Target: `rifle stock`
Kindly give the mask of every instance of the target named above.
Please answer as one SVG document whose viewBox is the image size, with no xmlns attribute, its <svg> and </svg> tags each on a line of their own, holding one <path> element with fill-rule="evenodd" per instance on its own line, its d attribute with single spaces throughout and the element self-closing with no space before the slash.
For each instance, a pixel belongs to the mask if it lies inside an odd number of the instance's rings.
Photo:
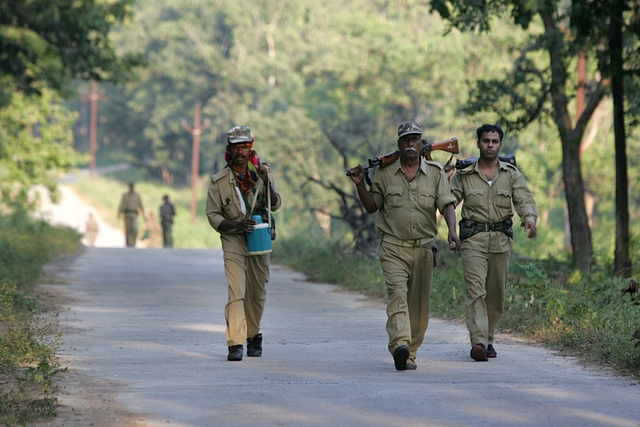
<svg viewBox="0 0 640 427">
<path fill-rule="evenodd" d="M 422 141 L 423 144 L 419 153 L 428 160 L 432 160 L 430 153 L 433 151 L 445 151 L 454 154 L 459 154 L 459 149 L 458 140 L 456 136 L 449 139 L 432 143 L 427 142 L 424 138 Z M 400 156 L 400 151 L 396 149 L 396 151 L 379 156 L 368 160 L 369 168 L 379 166 L 384 167 L 395 162 Z"/>
<path fill-rule="evenodd" d="M 432 160 L 430 153 L 434 151 L 445 151 L 454 154 L 459 154 L 459 148 L 457 137 L 453 137 L 446 140 L 430 143 L 423 139 L 420 154 L 428 160 Z M 371 184 L 368 174 L 369 169 L 377 166 L 384 167 L 397 161 L 400 156 L 400 151 L 397 150 L 368 160 L 368 167 L 364 167 L 365 176 L 367 183 Z M 347 173 L 347 177 L 351 174 Z"/>
</svg>

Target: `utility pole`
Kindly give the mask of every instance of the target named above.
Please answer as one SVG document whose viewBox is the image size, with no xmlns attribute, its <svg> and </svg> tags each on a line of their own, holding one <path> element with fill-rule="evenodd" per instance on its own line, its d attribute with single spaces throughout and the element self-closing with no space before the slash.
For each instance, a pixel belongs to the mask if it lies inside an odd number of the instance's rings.
<svg viewBox="0 0 640 427">
<path fill-rule="evenodd" d="M 91 105 L 90 112 L 90 176 L 95 176 L 96 172 L 96 162 L 97 140 L 98 112 L 98 101 L 103 100 L 105 94 L 104 90 L 99 90 L 97 81 L 93 80 L 91 87 L 91 92 L 87 97 L 86 93 L 83 97 L 83 101 L 90 101 Z"/>
<path fill-rule="evenodd" d="M 191 204 L 191 224 L 195 224 L 196 216 L 196 209 L 197 205 L 196 203 L 197 185 L 199 173 L 199 162 L 200 140 L 200 136 L 208 127 L 210 123 L 206 118 L 203 124 L 200 123 L 201 117 L 201 102 L 197 101 L 195 106 L 193 127 L 190 127 L 184 119 L 182 123 L 183 128 L 193 135 L 191 185 L 192 189 Z"/>
</svg>

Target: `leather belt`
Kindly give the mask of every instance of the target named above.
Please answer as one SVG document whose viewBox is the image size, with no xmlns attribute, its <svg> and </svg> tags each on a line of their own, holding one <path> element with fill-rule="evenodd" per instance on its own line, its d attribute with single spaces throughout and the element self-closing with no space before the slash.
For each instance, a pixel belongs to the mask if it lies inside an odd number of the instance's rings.
<svg viewBox="0 0 640 427">
<path fill-rule="evenodd" d="M 432 238 L 425 238 L 410 240 L 405 240 L 399 239 L 393 236 L 388 234 L 384 234 L 382 240 L 384 242 L 399 246 L 406 247 L 431 247 L 433 243 L 434 239 Z"/>
</svg>

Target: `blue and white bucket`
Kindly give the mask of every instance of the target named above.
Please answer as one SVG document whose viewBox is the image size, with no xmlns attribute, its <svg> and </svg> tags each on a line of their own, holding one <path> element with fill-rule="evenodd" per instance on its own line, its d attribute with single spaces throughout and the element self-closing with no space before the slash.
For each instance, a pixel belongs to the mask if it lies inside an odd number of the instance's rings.
<svg viewBox="0 0 640 427">
<path fill-rule="evenodd" d="M 252 219 L 258 222 L 252 233 L 246 233 L 249 251 L 249 255 L 258 255 L 267 254 L 272 252 L 272 247 L 271 234 L 268 223 L 262 223 L 262 219 L 260 215 L 253 215 Z"/>
</svg>

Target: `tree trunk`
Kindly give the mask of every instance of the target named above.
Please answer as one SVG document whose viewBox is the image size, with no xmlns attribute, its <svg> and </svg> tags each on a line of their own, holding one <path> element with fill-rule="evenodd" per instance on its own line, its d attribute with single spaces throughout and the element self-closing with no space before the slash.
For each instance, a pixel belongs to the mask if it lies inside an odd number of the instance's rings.
<svg viewBox="0 0 640 427">
<path fill-rule="evenodd" d="M 563 158 L 562 165 L 566 199 L 570 222 L 571 244 L 573 251 L 573 258 L 575 267 L 583 271 L 588 271 L 591 265 L 592 251 L 592 238 L 584 201 L 584 184 L 581 173 L 579 147 L 581 138 L 575 134 L 575 131 L 562 138 Z"/>
<path fill-rule="evenodd" d="M 582 136 L 589 118 L 595 109 L 595 99 L 591 100 L 574 127 L 568 109 L 569 99 L 566 93 L 567 65 L 564 61 L 563 40 L 563 34 L 556 26 L 554 17 L 548 13 L 540 12 L 545 28 L 545 32 L 549 39 L 547 43 L 550 62 L 552 79 L 550 89 L 555 121 L 561 141 L 563 158 L 562 162 L 563 178 L 569 218 L 574 265 L 582 271 L 588 271 L 591 265 L 592 245 L 591 231 L 589 227 L 584 200 L 584 184 L 581 172 L 580 161 L 580 145 Z"/>
<path fill-rule="evenodd" d="M 609 37 L 609 44 L 613 103 L 614 111 L 615 157 L 616 179 L 616 188 L 615 217 L 616 221 L 615 240 L 615 258 L 614 265 L 615 273 L 622 277 L 631 277 L 632 267 L 629 251 L 629 210 L 625 123 L 624 116 L 624 76 L 622 52 L 622 9 L 618 6 L 613 10 L 614 16 L 610 18 Z"/>
</svg>

